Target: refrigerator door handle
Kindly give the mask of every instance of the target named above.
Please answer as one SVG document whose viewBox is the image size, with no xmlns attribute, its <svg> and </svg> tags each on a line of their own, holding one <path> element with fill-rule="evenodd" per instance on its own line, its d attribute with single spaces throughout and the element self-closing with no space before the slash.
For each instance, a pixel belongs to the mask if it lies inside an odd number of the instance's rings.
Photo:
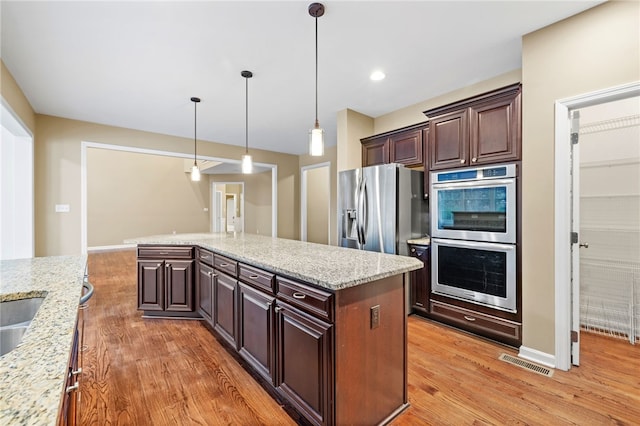
<svg viewBox="0 0 640 426">
<path fill-rule="evenodd" d="M 359 201 L 359 209 L 358 228 L 362 245 L 366 245 L 366 230 L 368 227 L 368 212 L 367 207 L 368 199 L 366 179 L 363 177 L 361 185 Z"/>
</svg>

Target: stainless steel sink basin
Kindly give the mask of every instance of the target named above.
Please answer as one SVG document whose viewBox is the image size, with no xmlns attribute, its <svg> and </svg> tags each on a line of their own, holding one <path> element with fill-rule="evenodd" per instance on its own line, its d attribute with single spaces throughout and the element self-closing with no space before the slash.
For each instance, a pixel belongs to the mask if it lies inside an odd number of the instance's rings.
<svg viewBox="0 0 640 426">
<path fill-rule="evenodd" d="M 35 297 L 31 298 L 0 302 L 0 327 L 18 324 L 31 321 L 37 312 L 44 299 L 43 297 Z"/>
<path fill-rule="evenodd" d="M 23 336 L 43 301 L 44 297 L 36 297 L 17 300 L 0 302 L 0 357 L 14 349 L 21 341 Z"/>
<path fill-rule="evenodd" d="M 12 327 L 0 328 L 0 356 L 4 355 L 14 349 L 21 342 L 22 338 L 26 331 L 28 327 L 26 326 L 18 326 L 16 327 Z"/>
</svg>

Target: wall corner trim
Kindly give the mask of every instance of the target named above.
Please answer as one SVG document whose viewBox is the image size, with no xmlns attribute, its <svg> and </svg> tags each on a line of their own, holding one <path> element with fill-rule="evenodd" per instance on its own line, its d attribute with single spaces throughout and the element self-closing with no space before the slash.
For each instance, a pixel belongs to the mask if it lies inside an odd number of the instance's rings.
<svg viewBox="0 0 640 426">
<path fill-rule="evenodd" d="M 554 355 L 545 353 L 541 351 L 523 346 L 520 346 L 518 356 L 524 359 L 546 366 L 552 368 L 556 368 L 556 361 Z"/>
</svg>

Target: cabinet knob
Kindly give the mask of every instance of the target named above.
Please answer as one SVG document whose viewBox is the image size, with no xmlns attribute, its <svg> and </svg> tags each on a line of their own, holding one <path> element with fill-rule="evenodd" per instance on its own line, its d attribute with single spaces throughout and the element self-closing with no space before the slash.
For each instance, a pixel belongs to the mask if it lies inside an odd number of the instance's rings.
<svg viewBox="0 0 640 426">
<path fill-rule="evenodd" d="M 477 158 L 475 157 L 474 156 L 471 160 L 472 163 L 476 163 L 477 162 Z"/>
<path fill-rule="evenodd" d="M 275 312 L 279 312 L 284 308 L 282 308 L 278 306 L 277 306 L 274 308 Z"/>
<path fill-rule="evenodd" d="M 465 159 L 461 159 L 460 162 L 462 164 L 464 164 L 466 160 Z"/>
<path fill-rule="evenodd" d="M 161 263 L 159 263 L 158 262 L 157 267 L 161 267 Z"/>
<path fill-rule="evenodd" d="M 415 248 L 411 248 L 411 252 L 414 253 L 416 252 L 416 249 Z"/>
</svg>

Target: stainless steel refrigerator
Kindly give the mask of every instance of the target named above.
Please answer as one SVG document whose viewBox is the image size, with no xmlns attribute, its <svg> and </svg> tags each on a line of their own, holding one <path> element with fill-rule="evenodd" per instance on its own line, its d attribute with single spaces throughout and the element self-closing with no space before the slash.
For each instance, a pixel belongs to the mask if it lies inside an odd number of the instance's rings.
<svg viewBox="0 0 640 426">
<path fill-rule="evenodd" d="M 386 164 L 339 172 L 339 182 L 338 229 L 341 246 L 393 254 L 409 255 L 406 240 L 421 237 L 428 233 L 429 220 L 428 203 L 423 198 L 423 172 L 409 169 L 399 164 Z"/>
</svg>

